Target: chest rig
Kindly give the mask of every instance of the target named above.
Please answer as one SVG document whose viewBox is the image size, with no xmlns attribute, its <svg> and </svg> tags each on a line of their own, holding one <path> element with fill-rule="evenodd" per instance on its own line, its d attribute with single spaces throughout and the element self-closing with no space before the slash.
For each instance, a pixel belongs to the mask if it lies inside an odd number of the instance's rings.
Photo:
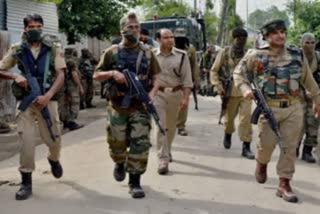
<svg viewBox="0 0 320 214">
<path fill-rule="evenodd" d="M 30 72 L 32 76 L 36 78 L 43 93 L 49 90 L 53 84 L 55 80 L 55 76 L 56 72 L 55 70 L 53 52 L 52 48 L 42 43 L 41 48 L 39 54 L 37 58 L 34 57 L 27 43 L 22 43 L 17 49 L 16 53 L 12 56 L 17 60 L 17 66 L 23 76 L 27 73 L 26 68 Z M 14 82 L 13 85 L 13 93 L 18 100 L 22 99 L 24 96 L 28 95 L 28 91 L 20 87 Z"/>
<path fill-rule="evenodd" d="M 287 47 L 287 56 L 282 60 L 277 59 L 270 63 L 270 55 L 266 52 L 257 54 L 256 72 L 258 84 L 266 98 L 277 99 L 287 99 L 299 97 L 301 72 L 303 58 L 302 52 L 298 48 L 292 47 Z"/>
</svg>

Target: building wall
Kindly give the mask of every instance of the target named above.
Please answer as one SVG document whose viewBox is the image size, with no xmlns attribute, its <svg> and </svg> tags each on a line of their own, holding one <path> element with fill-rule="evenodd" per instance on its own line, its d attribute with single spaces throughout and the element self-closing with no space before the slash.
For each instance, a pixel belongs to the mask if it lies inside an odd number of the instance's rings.
<svg viewBox="0 0 320 214">
<path fill-rule="evenodd" d="M 7 30 L 10 32 L 21 33 L 23 29 L 23 18 L 28 14 L 32 14 L 36 13 L 42 16 L 44 20 L 44 33 L 47 33 L 57 35 L 59 27 L 58 26 L 58 21 L 57 8 L 54 3 L 42 3 L 29 0 L 6 0 L 7 10 Z M 0 0 L 1 2 L 5 0 Z"/>
<path fill-rule="evenodd" d="M 0 0 L 0 30 L 5 30 L 6 28 L 6 13 L 5 0 Z"/>
</svg>

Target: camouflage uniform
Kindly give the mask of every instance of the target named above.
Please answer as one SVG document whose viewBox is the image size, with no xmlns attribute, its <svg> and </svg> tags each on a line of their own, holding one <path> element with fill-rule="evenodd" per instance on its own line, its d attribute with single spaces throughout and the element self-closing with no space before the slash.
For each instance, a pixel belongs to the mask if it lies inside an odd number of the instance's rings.
<svg viewBox="0 0 320 214">
<path fill-rule="evenodd" d="M 210 80 L 210 70 L 216 58 L 217 52 L 217 51 L 210 53 L 207 50 L 203 55 L 201 60 L 200 63 L 200 86 L 199 93 L 202 95 L 213 96 L 215 95 Z"/>
<path fill-rule="evenodd" d="M 82 127 L 82 125 L 79 125 L 75 122 L 78 116 L 80 104 L 80 99 L 79 88 L 73 79 L 72 74 L 75 71 L 79 77 L 78 64 L 77 59 L 75 55 L 75 49 L 71 48 L 67 48 L 65 51 L 65 57 L 67 68 L 66 72 L 64 85 L 61 91 L 61 96 L 59 96 L 59 109 L 60 119 L 63 123 L 65 128 L 69 128 L 70 130 L 74 130 Z"/>
<path fill-rule="evenodd" d="M 303 123 L 303 110 L 299 98 L 301 89 L 300 84 L 309 91 L 314 102 L 320 104 L 319 88 L 313 78 L 306 60 L 299 49 L 294 47 L 284 47 L 280 53 L 277 53 L 267 46 L 259 50 L 250 50 L 240 62 L 235 70 L 233 75 L 236 87 L 239 87 L 243 94 L 251 90 L 248 84 L 246 74 L 253 74 L 260 88 L 278 123 L 283 142 L 287 148 L 285 153 L 281 152 L 277 165 L 277 173 L 279 176 L 279 186 L 277 191 L 277 195 L 290 202 L 297 202 L 297 198 L 292 191 L 289 182 L 295 171 L 295 155 L 297 143 Z M 264 183 L 267 179 L 267 165 L 276 146 L 276 138 L 265 117 L 261 114 L 258 122 L 259 132 L 259 141 L 257 145 L 257 157 L 256 178 L 259 183 Z M 276 32 L 276 35 L 285 35 L 285 23 L 281 20 L 275 20 L 266 24 L 262 31 L 264 35 L 270 32 Z"/>
<path fill-rule="evenodd" d="M 84 95 L 80 97 L 81 107 L 85 107 L 89 108 L 90 107 L 94 107 L 92 104 L 92 100 L 94 96 L 94 85 L 93 78 L 94 64 L 96 64 L 96 62 L 91 55 L 91 54 L 88 49 L 83 49 L 81 50 L 82 54 L 79 61 L 79 69 L 81 76 L 81 83 L 84 89 Z"/>
<path fill-rule="evenodd" d="M 108 80 L 105 86 L 106 97 L 109 99 L 107 110 L 108 115 L 107 126 L 107 142 L 109 145 L 109 149 L 110 155 L 114 162 L 118 164 L 125 163 L 126 171 L 132 174 L 143 174 L 146 170 L 148 161 L 149 149 L 151 146 L 149 135 L 151 127 L 151 119 L 149 114 L 145 109 L 141 102 L 137 100 L 132 100 L 131 105 L 125 109 L 120 106 L 123 98 L 124 92 L 121 85 L 114 84 L 113 80 Z M 97 67 L 96 72 L 104 71 L 119 70 L 121 71 L 124 68 L 130 68 L 138 72 L 138 76 L 142 78 L 147 83 L 145 86 L 148 91 L 153 78 L 152 77 L 160 72 L 160 67 L 154 55 L 148 47 L 140 44 L 135 48 L 128 48 L 124 47 L 121 45 L 114 45 L 105 50 Z M 143 53 L 139 69 L 136 69 L 136 64 L 139 52 Z"/>
</svg>

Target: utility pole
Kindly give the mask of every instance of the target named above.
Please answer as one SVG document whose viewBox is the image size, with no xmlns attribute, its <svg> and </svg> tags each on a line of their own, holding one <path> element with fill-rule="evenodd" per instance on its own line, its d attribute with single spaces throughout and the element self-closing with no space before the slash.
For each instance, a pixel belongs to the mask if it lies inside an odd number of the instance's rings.
<svg viewBox="0 0 320 214">
<path fill-rule="evenodd" d="M 194 0 L 194 9 L 196 15 L 197 12 L 197 0 Z"/>
</svg>

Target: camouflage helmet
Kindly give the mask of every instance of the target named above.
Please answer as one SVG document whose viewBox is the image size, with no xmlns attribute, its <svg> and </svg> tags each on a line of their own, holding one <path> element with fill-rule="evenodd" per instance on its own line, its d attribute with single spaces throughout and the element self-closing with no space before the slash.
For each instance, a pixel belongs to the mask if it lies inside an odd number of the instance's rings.
<svg viewBox="0 0 320 214">
<path fill-rule="evenodd" d="M 185 28 L 177 28 L 174 32 L 174 36 L 177 37 L 186 37 L 187 33 Z"/>
<path fill-rule="evenodd" d="M 282 29 L 286 31 L 287 29 L 286 25 L 284 20 L 280 19 L 276 19 L 269 21 L 264 24 L 260 29 L 261 33 L 263 36 L 264 37 L 269 33 L 273 32 L 278 29 Z"/>
</svg>

